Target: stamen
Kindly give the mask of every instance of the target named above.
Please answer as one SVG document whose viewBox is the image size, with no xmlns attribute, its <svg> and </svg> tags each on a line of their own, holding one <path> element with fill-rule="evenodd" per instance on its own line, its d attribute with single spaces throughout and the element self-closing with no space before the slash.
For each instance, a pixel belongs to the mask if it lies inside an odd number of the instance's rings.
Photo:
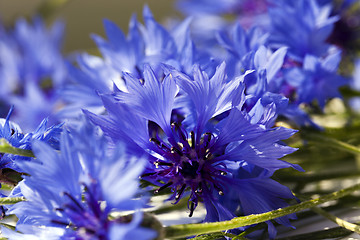
<svg viewBox="0 0 360 240">
<path fill-rule="evenodd" d="M 159 146 L 160 146 L 161 143 L 160 142 L 157 138 L 150 138 L 149 141 L 154 143 Z"/>
<path fill-rule="evenodd" d="M 98 202 L 91 191 L 90 192 L 90 188 L 84 183 L 80 183 L 85 187 L 83 188 L 87 189 L 86 193 L 87 199 L 86 197 L 87 203 L 88 205 L 93 212 L 97 218 L 100 218 L 101 214 L 101 210 Z M 90 203 L 89 201 L 90 199 Z"/>
<path fill-rule="evenodd" d="M 178 149 L 175 147 L 171 147 L 171 152 L 176 152 L 178 155 L 183 156 L 183 152 Z"/>
<path fill-rule="evenodd" d="M 217 190 L 219 195 L 223 196 L 224 194 L 224 193 L 220 187 L 215 184 L 214 183 L 214 188 Z"/>
<path fill-rule="evenodd" d="M 160 148 L 163 150 L 168 151 L 170 151 L 169 147 L 164 144 L 161 142 L 156 138 L 150 138 L 149 141 L 154 143 Z"/>
<path fill-rule="evenodd" d="M 226 176 L 227 174 L 227 172 L 223 171 L 222 171 L 219 173 L 223 176 Z"/>
<path fill-rule="evenodd" d="M 162 166 L 173 166 L 173 163 L 164 162 L 160 161 L 156 161 L 155 164 Z"/>
<path fill-rule="evenodd" d="M 173 183 L 174 182 L 170 182 L 160 187 L 159 189 L 155 190 L 155 194 L 156 194 L 168 187 L 172 185 Z"/>
<path fill-rule="evenodd" d="M 56 208 L 53 210 L 57 211 L 64 212 L 64 209 L 62 208 Z"/>
<path fill-rule="evenodd" d="M 205 143 L 204 147 L 207 148 L 208 148 L 210 142 L 212 137 L 212 134 L 210 132 L 206 132 L 204 138 L 205 141 L 203 142 Z M 205 138 L 206 136 L 206 140 Z"/>
<path fill-rule="evenodd" d="M 57 220 L 51 220 L 51 222 L 57 224 L 67 226 L 70 224 L 68 223 Z"/>
<path fill-rule="evenodd" d="M 205 159 L 209 159 L 213 156 L 211 152 L 209 152 L 205 155 Z"/>
<path fill-rule="evenodd" d="M 154 175 L 156 174 L 154 171 L 153 173 L 149 173 L 143 174 L 140 176 L 141 178 Z"/>
<path fill-rule="evenodd" d="M 194 131 L 192 131 L 190 132 L 191 140 L 191 146 L 194 150 L 195 146 L 195 136 Z"/>
<path fill-rule="evenodd" d="M 1 219 L 3 219 L 6 215 L 6 214 L 5 210 L 3 206 L 1 206 Z"/>
<path fill-rule="evenodd" d="M 73 196 L 66 192 L 64 192 L 62 193 L 71 199 L 69 200 L 71 200 L 75 203 L 77 207 L 81 209 L 83 212 L 84 210 L 83 206 L 73 197 Z"/>
<path fill-rule="evenodd" d="M 202 184 L 201 181 L 198 185 L 198 187 L 195 191 L 195 193 L 200 193 L 198 194 L 202 193 Z"/>
<path fill-rule="evenodd" d="M 175 198 L 176 201 L 179 200 L 186 187 L 186 184 L 183 184 L 181 188 L 178 192 Z"/>
<path fill-rule="evenodd" d="M 174 126 L 175 131 L 179 133 L 182 140 L 186 142 L 187 141 L 187 137 L 182 130 L 179 124 L 177 123 L 172 123 L 173 128 Z"/>
<path fill-rule="evenodd" d="M 190 210 L 189 217 L 192 217 L 193 213 L 195 209 L 195 203 L 192 201 L 190 205 Z"/>
</svg>

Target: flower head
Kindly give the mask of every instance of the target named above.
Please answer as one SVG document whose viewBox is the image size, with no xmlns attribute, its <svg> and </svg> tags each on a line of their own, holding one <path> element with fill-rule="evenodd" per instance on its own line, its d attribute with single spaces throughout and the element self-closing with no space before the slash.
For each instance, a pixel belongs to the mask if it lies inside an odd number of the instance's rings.
<svg viewBox="0 0 360 240">
<path fill-rule="evenodd" d="M 274 1 L 275 6 L 269 9 L 269 16 L 271 20 L 271 27 L 269 41 L 272 47 L 288 46 L 290 57 L 300 61 L 308 54 L 316 56 L 325 56 L 331 46 L 325 42 L 332 32 L 334 26 L 334 22 L 338 21 L 338 16 L 330 16 L 331 12 L 331 5 L 321 6 L 319 5 L 316 0 L 301 0 L 297 1 Z"/>
<path fill-rule="evenodd" d="M 347 84 L 347 80 L 343 77 L 337 74 L 338 67 L 341 59 L 341 52 L 339 51 L 326 57 L 325 59 L 316 57 L 311 55 L 305 55 L 304 62 L 302 68 L 295 67 L 290 69 L 285 72 L 285 76 L 287 83 L 295 89 L 296 89 L 296 98 L 295 102 L 300 103 L 310 103 L 314 100 L 316 100 L 322 109 L 328 99 L 341 96 L 338 90 L 341 86 Z"/>
<path fill-rule="evenodd" d="M 59 137 L 62 130 L 62 124 L 53 126 L 49 128 L 47 126 L 47 119 L 44 119 L 34 132 L 27 133 L 23 133 L 23 132 L 19 125 L 9 120 L 13 112 L 13 108 L 11 108 L 6 118 L 7 119 L 0 119 L 0 137 L 6 140 L 11 146 L 22 149 L 31 150 L 32 148 L 32 141 L 36 140 L 48 143 L 50 145 L 55 149 L 58 149 L 59 145 Z M 22 172 L 22 169 L 15 163 L 18 161 L 28 161 L 32 159 L 29 157 L 24 157 L 16 155 L 8 154 L 1 154 L 0 163 L 0 169 L 9 168 L 17 171 Z"/>
<path fill-rule="evenodd" d="M 272 103 L 265 106 L 261 105 L 255 105 L 250 112 L 242 109 L 247 98 L 244 92 L 243 76 L 234 80 L 227 80 L 225 72 L 225 64 L 221 64 L 216 70 L 214 76 L 210 77 L 196 65 L 191 77 L 167 66 L 168 75 L 160 81 L 149 66 L 145 66 L 144 79 L 137 79 L 130 75 L 126 75 L 127 92 L 120 91 L 113 95 L 103 95 L 103 101 L 109 115 L 99 116 L 85 111 L 89 118 L 96 124 L 115 142 L 126 139 L 127 145 L 134 150 L 133 154 L 148 153 L 149 164 L 141 177 L 146 180 L 159 186 L 157 192 L 169 187 L 173 193 L 169 199 L 177 202 L 189 193 L 188 205 L 191 216 L 198 204 L 202 202 L 208 210 L 206 220 L 213 221 L 228 219 L 236 216 L 218 201 L 217 195 L 226 195 L 240 187 L 233 178 L 229 165 L 240 167 L 240 163 L 245 162 L 250 165 L 272 172 L 278 169 L 290 167 L 301 170 L 299 166 L 279 160 L 283 156 L 296 150 L 283 145 L 278 142 L 289 137 L 295 132 L 289 129 L 268 127 L 268 123 L 273 121 L 276 111 L 276 105 Z"/>
<path fill-rule="evenodd" d="M 47 29 L 41 18 L 35 18 L 31 24 L 27 23 L 25 19 L 19 19 L 16 23 L 14 29 L 7 31 L 1 29 L 0 54 L 0 69 L 1 83 L 0 98 L 2 103 L 8 106 L 15 105 L 15 110 L 13 119 L 20 124 L 27 131 L 34 131 L 41 120 L 55 113 L 57 97 L 55 93 L 55 88 L 62 86 L 66 78 L 66 72 L 63 57 L 60 51 L 63 32 L 63 23 L 57 22 L 49 29 Z M 52 123 L 56 123 L 55 119 L 49 118 Z"/>
<path fill-rule="evenodd" d="M 28 201 L 15 204 L 8 212 L 18 215 L 19 221 L 17 225 L 19 231 L 27 235 L 36 235 L 33 229 L 38 229 L 49 238 L 55 235 L 61 238 L 92 239 L 135 239 L 150 239 L 154 237 L 154 232 L 139 227 L 141 220 L 141 213 L 136 211 L 132 217 L 113 215 L 122 211 L 133 211 L 143 206 L 145 200 L 133 199 L 138 192 L 138 176 L 142 170 L 144 162 L 140 159 L 128 158 L 120 145 L 111 155 L 107 149 L 105 140 L 97 130 L 86 124 L 81 130 L 71 135 L 65 131 L 62 135 L 60 146 L 60 154 L 56 152 L 47 144 L 37 141 L 33 142 L 33 150 L 37 158 L 36 161 L 18 163 L 30 176 L 26 177 L 20 184 L 21 192 Z M 16 239 L 18 233 L 8 232 L 6 236 L 12 239 Z M 58 229 L 53 232 L 45 232 L 48 227 Z M 73 144 L 79 141 L 83 144 Z"/>
</svg>

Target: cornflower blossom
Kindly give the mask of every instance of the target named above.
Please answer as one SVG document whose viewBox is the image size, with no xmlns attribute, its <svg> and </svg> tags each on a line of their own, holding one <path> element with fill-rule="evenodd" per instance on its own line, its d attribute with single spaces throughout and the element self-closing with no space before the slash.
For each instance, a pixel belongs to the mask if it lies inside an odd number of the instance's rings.
<svg viewBox="0 0 360 240">
<path fill-rule="evenodd" d="M 227 73 L 229 77 L 235 77 L 240 75 L 244 73 L 248 70 L 254 69 L 254 64 L 253 60 L 255 52 L 262 46 L 267 44 L 267 42 L 269 35 L 268 33 L 263 31 L 258 27 L 254 27 L 246 31 L 238 22 L 231 27 L 230 31 L 220 31 L 217 35 L 217 39 L 221 47 L 225 49 L 228 53 L 228 57 L 226 58 L 227 66 Z"/>
<path fill-rule="evenodd" d="M 351 88 L 357 91 L 360 91 L 360 59 L 355 60 L 354 69 L 350 83 Z M 359 113 L 360 109 L 360 99 L 359 97 L 355 97 L 351 99 L 350 100 L 350 104 L 353 110 L 354 110 Z"/>
<path fill-rule="evenodd" d="M 32 150 L 32 141 L 35 140 L 45 142 L 50 145 L 55 149 L 58 149 L 59 145 L 59 140 L 60 134 L 62 130 L 62 124 L 56 125 L 49 128 L 47 127 L 48 123 L 47 119 L 44 119 L 34 132 L 27 133 L 23 133 L 23 132 L 19 125 L 9 120 L 13 112 L 13 108 L 11 108 L 6 118 L 7 119 L 0 119 L 0 138 L 6 139 L 11 146 L 22 149 L 28 150 Z M 0 169 L 11 169 L 19 172 L 23 172 L 23 170 L 19 168 L 15 162 L 20 160 L 23 161 L 28 161 L 32 159 L 29 157 L 24 157 L 16 155 L 10 154 L 1 154 L 0 161 Z"/>
<path fill-rule="evenodd" d="M 270 32 L 269 42 L 271 47 L 276 48 L 284 46 L 288 47 L 289 55 L 291 58 L 301 63 L 307 54 L 321 57 L 326 56 L 331 46 L 326 41 L 330 35 L 334 27 L 334 23 L 339 19 L 338 16 L 330 16 L 331 12 L 331 5 L 320 6 L 316 0 L 300 0 L 298 1 L 274 1 L 274 6 L 269 9 L 269 16 L 271 20 L 269 33 Z"/>
<path fill-rule="evenodd" d="M 341 52 L 334 49 L 329 52 L 323 52 L 324 56 L 317 56 L 306 54 L 303 59 L 294 60 L 293 49 L 285 44 L 274 51 L 270 50 L 271 42 L 279 33 L 275 32 L 272 36 L 267 32 L 261 33 L 254 28 L 246 32 L 238 23 L 229 33 L 224 31 L 219 34 L 218 39 L 221 46 L 228 51 L 229 56 L 226 60 L 230 63 L 229 74 L 236 76 L 248 70 L 254 70 L 254 72 L 246 77 L 245 82 L 248 94 L 256 96 L 252 101 L 256 100 L 266 94 L 282 95 L 289 99 L 289 104 L 284 108 L 278 109 L 278 113 L 287 118 L 299 126 L 310 126 L 319 128 L 299 106 L 302 104 L 313 105 L 315 100 L 322 109 L 328 99 L 336 97 L 341 97 L 338 91 L 339 87 L 346 85 L 347 83 L 346 79 L 337 74 L 339 63 L 341 59 Z M 299 7 L 296 3 L 283 3 L 293 7 L 293 12 Z M 282 6 L 277 9 L 280 12 Z M 262 73 L 266 71 L 265 75 Z"/>
<path fill-rule="evenodd" d="M 197 50 L 191 38 L 189 29 L 190 19 L 187 19 L 173 27 L 171 31 L 166 30 L 163 26 L 156 22 L 149 8 L 145 6 L 143 12 L 144 26 L 136 20 L 135 16 L 131 18 L 129 26 L 129 32 L 127 37 L 117 25 L 109 20 L 104 20 L 104 27 L 108 40 L 96 35 L 91 35 L 97 45 L 101 53 L 103 58 L 101 58 L 87 54 L 82 54 L 77 57 L 77 68 L 68 63 L 69 78 L 73 81 L 66 85 L 61 91 L 61 98 L 67 104 L 57 115 L 60 119 L 73 118 L 84 108 L 100 113 L 103 109 L 102 101 L 98 94 L 113 93 L 113 86 L 122 89 L 124 84 L 122 77 L 123 72 L 129 72 L 140 78 L 142 77 L 142 70 L 144 62 L 150 64 L 156 71 L 158 76 L 162 76 L 161 63 L 166 63 L 171 65 L 182 71 L 191 72 L 193 64 L 196 62 L 209 69 L 213 63 L 207 54 Z"/>
<path fill-rule="evenodd" d="M 1 87 L 0 96 L 2 104 L 7 106 L 14 105 L 15 109 L 13 119 L 27 131 L 33 131 L 43 118 L 49 117 L 50 122 L 54 123 L 57 121 L 50 116 L 55 112 L 57 97 L 55 93 L 55 88 L 59 88 L 65 82 L 66 71 L 63 58 L 60 51 L 63 32 L 63 23 L 57 22 L 49 29 L 47 29 L 41 18 L 34 18 L 32 24 L 28 23 L 23 19 L 18 20 L 13 29 L 9 30 L 1 29 L 0 34 L 1 38 L 0 43 L 0 65 Z"/>
<path fill-rule="evenodd" d="M 249 194 L 244 194 L 241 188 L 241 181 L 229 169 L 238 169 L 245 163 L 249 165 L 250 175 L 252 168 L 259 168 L 271 173 L 278 169 L 292 167 L 298 170 L 302 170 L 299 166 L 277 159 L 296 150 L 278 142 L 288 138 L 296 132 L 291 129 L 281 128 L 272 128 L 273 122 L 277 115 L 275 102 L 263 105 L 260 99 L 249 112 L 242 109 L 248 97 L 244 92 L 243 76 L 233 80 L 227 80 L 224 62 L 216 69 L 215 73 L 211 78 L 195 64 L 193 72 L 193 78 L 176 70 L 169 66 L 165 66 L 167 74 L 164 79 L 158 79 L 149 65 L 145 65 L 144 78 L 139 79 L 127 73 L 123 73 L 128 91 L 118 91 L 114 94 L 102 96 L 108 115 L 96 115 L 88 111 L 84 111 L 93 123 L 101 127 L 105 134 L 115 142 L 121 141 L 127 143 L 127 148 L 135 155 L 147 153 L 149 161 L 146 169 L 142 175 L 144 179 L 160 187 L 154 193 L 170 188 L 173 193 L 169 199 L 176 203 L 189 192 L 188 206 L 191 217 L 200 202 L 204 204 L 207 211 L 205 221 L 218 221 L 232 218 L 236 215 L 218 201 L 218 195 L 230 196 L 231 191 L 238 193 L 237 201 L 244 197 L 259 197 L 256 189 L 248 188 Z M 264 201 L 263 208 L 248 208 L 246 214 L 267 211 L 278 207 L 266 204 L 269 199 L 263 193 Z M 293 194 L 285 187 L 280 191 L 272 191 L 272 199 L 293 198 Z M 248 182 L 259 180 L 257 176 L 253 176 Z"/>
<path fill-rule="evenodd" d="M 55 151 L 47 144 L 37 141 L 33 141 L 33 148 L 36 158 L 30 162 L 21 162 L 17 163 L 31 176 L 24 176 L 24 180 L 17 186 L 27 201 L 18 203 L 10 207 L 8 213 L 16 215 L 19 219 L 16 228 L 17 232 L 4 228 L 2 230 L 4 235 L 10 239 L 24 239 L 28 238 L 45 239 L 153 239 L 156 235 L 155 231 L 140 227 L 142 213 L 138 209 L 144 206 L 147 197 L 135 198 L 138 193 L 138 177 L 144 166 L 144 159 L 128 157 L 121 145 L 115 150 L 110 153 L 106 141 L 99 130 L 84 122 L 80 130 L 69 133 L 64 131 L 61 137 L 60 148 L 60 153 Z M 132 216 L 128 215 L 118 215 L 127 210 L 127 214 L 133 212 Z"/>
<path fill-rule="evenodd" d="M 81 115 L 81 109 L 84 108 L 90 109 L 95 112 L 100 113 L 103 111 L 103 106 L 98 94 L 99 93 L 111 93 L 114 85 L 120 88 L 124 85 L 123 81 L 120 77 L 120 73 L 114 69 L 101 58 L 87 54 L 82 54 L 77 56 L 77 67 L 67 63 L 70 82 L 63 87 L 60 91 L 60 95 L 65 105 L 60 111 L 56 113 L 57 118 L 68 121 L 71 119 L 75 119 Z"/>
<path fill-rule="evenodd" d="M 328 55 L 326 58 L 321 58 L 311 55 L 305 55 L 304 62 L 302 68 L 296 67 L 288 69 L 285 73 L 286 82 L 296 91 L 296 99 L 294 99 L 294 103 L 310 103 L 315 100 L 316 100 L 320 107 L 323 109 L 328 99 L 337 97 L 341 98 L 338 88 L 345 85 L 348 83 L 347 79 L 337 74 L 338 67 L 341 60 L 341 52 L 338 51 Z"/>
<path fill-rule="evenodd" d="M 252 26 L 256 23 L 262 22 L 261 24 L 265 23 L 267 19 L 266 12 L 267 12 L 268 2 L 265 0 L 230 0 L 220 1 L 202 0 L 198 1 L 192 0 L 178 0 L 176 5 L 178 9 L 187 15 L 195 16 L 197 19 L 206 18 L 210 16 L 214 16 L 230 14 L 235 15 L 237 19 L 243 26 L 247 28 Z"/>
<path fill-rule="evenodd" d="M 129 27 L 129 33 L 127 37 L 124 34 L 115 24 L 108 20 L 104 20 L 105 31 L 108 38 L 107 41 L 96 35 L 92 35 L 95 41 L 106 62 L 121 73 L 124 72 L 129 72 L 138 77 L 141 77 L 143 65 L 149 63 L 158 75 L 162 75 L 162 71 L 160 67 L 160 63 L 170 64 L 177 67 L 180 71 L 191 71 L 192 66 L 195 61 L 201 64 L 201 60 L 202 54 L 197 51 L 190 37 L 190 31 L 189 29 L 190 19 L 186 19 L 173 28 L 169 31 L 155 20 L 149 8 L 145 5 L 143 12 L 144 25 L 138 22 L 134 16 L 131 20 Z M 203 62 L 207 63 L 210 58 L 206 58 Z"/>
</svg>

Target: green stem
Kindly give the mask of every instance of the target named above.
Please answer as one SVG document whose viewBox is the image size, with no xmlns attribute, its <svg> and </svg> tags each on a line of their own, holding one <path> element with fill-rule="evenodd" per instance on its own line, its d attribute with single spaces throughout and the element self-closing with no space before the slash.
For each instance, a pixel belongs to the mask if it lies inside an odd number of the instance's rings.
<svg viewBox="0 0 360 240">
<path fill-rule="evenodd" d="M 281 238 L 276 239 L 278 240 L 299 240 L 318 239 L 316 240 L 325 239 L 336 239 L 350 235 L 352 232 L 348 230 L 341 227 L 334 227 L 336 228 L 332 228 L 324 230 L 316 231 L 314 232 L 301 234 L 287 237 Z"/>
<path fill-rule="evenodd" d="M 0 198 L 0 205 L 10 205 L 20 202 L 27 200 L 23 197 L 3 197 L 5 198 Z"/>
<path fill-rule="evenodd" d="M 213 233 L 205 235 L 203 235 L 193 238 L 190 239 L 193 240 L 211 240 L 222 239 L 224 237 L 228 237 L 234 239 L 232 238 L 237 236 L 236 235 L 229 233 L 220 232 L 218 233 Z"/>
<path fill-rule="evenodd" d="M 24 149 L 16 148 L 10 145 L 6 139 L 2 138 L 0 140 L 0 152 L 3 153 L 13 154 L 16 155 L 28 157 L 35 157 L 32 151 Z"/>
<path fill-rule="evenodd" d="M 360 234 L 360 226 L 349 222 L 335 216 L 325 211 L 321 208 L 317 207 L 312 207 L 311 210 L 319 214 L 332 221 L 340 226 L 349 230 L 356 233 Z"/>
<path fill-rule="evenodd" d="M 357 147 L 347 143 L 329 137 L 314 133 L 306 132 L 307 133 L 303 134 L 304 138 L 308 140 L 313 142 L 327 145 L 353 154 L 360 154 L 360 148 Z"/>
<path fill-rule="evenodd" d="M 307 201 L 291 206 L 260 214 L 255 214 L 242 217 L 238 217 L 228 221 L 208 223 L 194 224 L 187 224 L 175 225 L 169 226 L 165 228 L 166 236 L 168 238 L 175 238 L 191 236 L 200 234 L 204 234 L 228 230 L 241 227 L 259 223 L 267 221 L 301 211 L 318 205 L 323 203 L 341 198 L 354 192 L 360 189 L 360 184 L 353 185 L 354 186 L 337 191 L 319 198 Z"/>
</svg>

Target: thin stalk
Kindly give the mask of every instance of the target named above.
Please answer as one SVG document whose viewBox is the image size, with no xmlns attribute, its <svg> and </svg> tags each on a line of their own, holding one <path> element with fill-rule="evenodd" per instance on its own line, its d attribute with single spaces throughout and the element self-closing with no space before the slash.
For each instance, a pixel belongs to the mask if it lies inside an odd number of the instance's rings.
<svg viewBox="0 0 360 240">
<path fill-rule="evenodd" d="M 351 223 L 333 215 L 325 211 L 321 208 L 317 207 L 312 207 L 311 210 L 319 214 L 332 221 L 340 226 L 349 230 L 356 233 L 360 234 L 360 226 L 356 224 Z"/>
<path fill-rule="evenodd" d="M 0 153 L 6 153 L 11 154 L 28 157 L 35 157 L 32 151 L 30 150 L 22 149 L 11 146 L 6 139 L 2 138 L 0 140 Z"/>
<path fill-rule="evenodd" d="M 193 238 L 190 239 L 193 240 L 215 240 L 220 238 L 227 237 L 234 239 L 235 236 L 236 238 L 236 235 L 235 234 L 220 232 L 216 233 L 213 233 L 205 235 L 203 235 Z M 243 240 L 248 240 L 244 238 L 243 238 Z"/>
<path fill-rule="evenodd" d="M 297 235 L 286 237 L 281 238 L 277 238 L 277 240 L 299 240 L 318 239 L 316 240 L 325 239 L 335 239 L 343 237 L 345 237 L 351 234 L 352 232 L 348 230 L 341 227 L 334 227 L 336 228 L 332 228 L 324 230 L 323 230 L 307 233 Z"/>
<path fill-rule="evenodd" d="M 169 226 L 165 228 L 166 236 L 168 238 L 176 238 L 216 232 L 228 230 L 236 228 L 255 224 L 267 221 L 274 219 L 304 210 L 321 204 L 327 202 L 335 200 L 341 198 L 354 192 L 360 190 L 360 184 L 353 185 L 354 186 L 340 190 L 316 199 L 310 200 L 291 206 L 283 208 L 260 214 L 255 214 L 242 217 L 233 218 L 232 220 L 226 221 L 209 223 L 191 224 L 185 224 L 175 225 Z"/>
<path fill-rule="evenodd" d="M 324 144 L 330 147 L 331 147 L 348 152 L 356 155 L 360 154 L 360 148 L 357 147 L 347 143 L 340 141 L 336 139 L 325 136 L 315 133 L 305 132 L 307 133 L 303 134 L 304 138 L 308 140 L 309 141 L 315 142 L 320 144 Z"/>
<path fill-rule="evenodd" d="M 10 205 L 20 202 L 27 200 L 23 197 L 3 197 L 5 198 L 0 198 L 0 205 Z"/>
</svg>

